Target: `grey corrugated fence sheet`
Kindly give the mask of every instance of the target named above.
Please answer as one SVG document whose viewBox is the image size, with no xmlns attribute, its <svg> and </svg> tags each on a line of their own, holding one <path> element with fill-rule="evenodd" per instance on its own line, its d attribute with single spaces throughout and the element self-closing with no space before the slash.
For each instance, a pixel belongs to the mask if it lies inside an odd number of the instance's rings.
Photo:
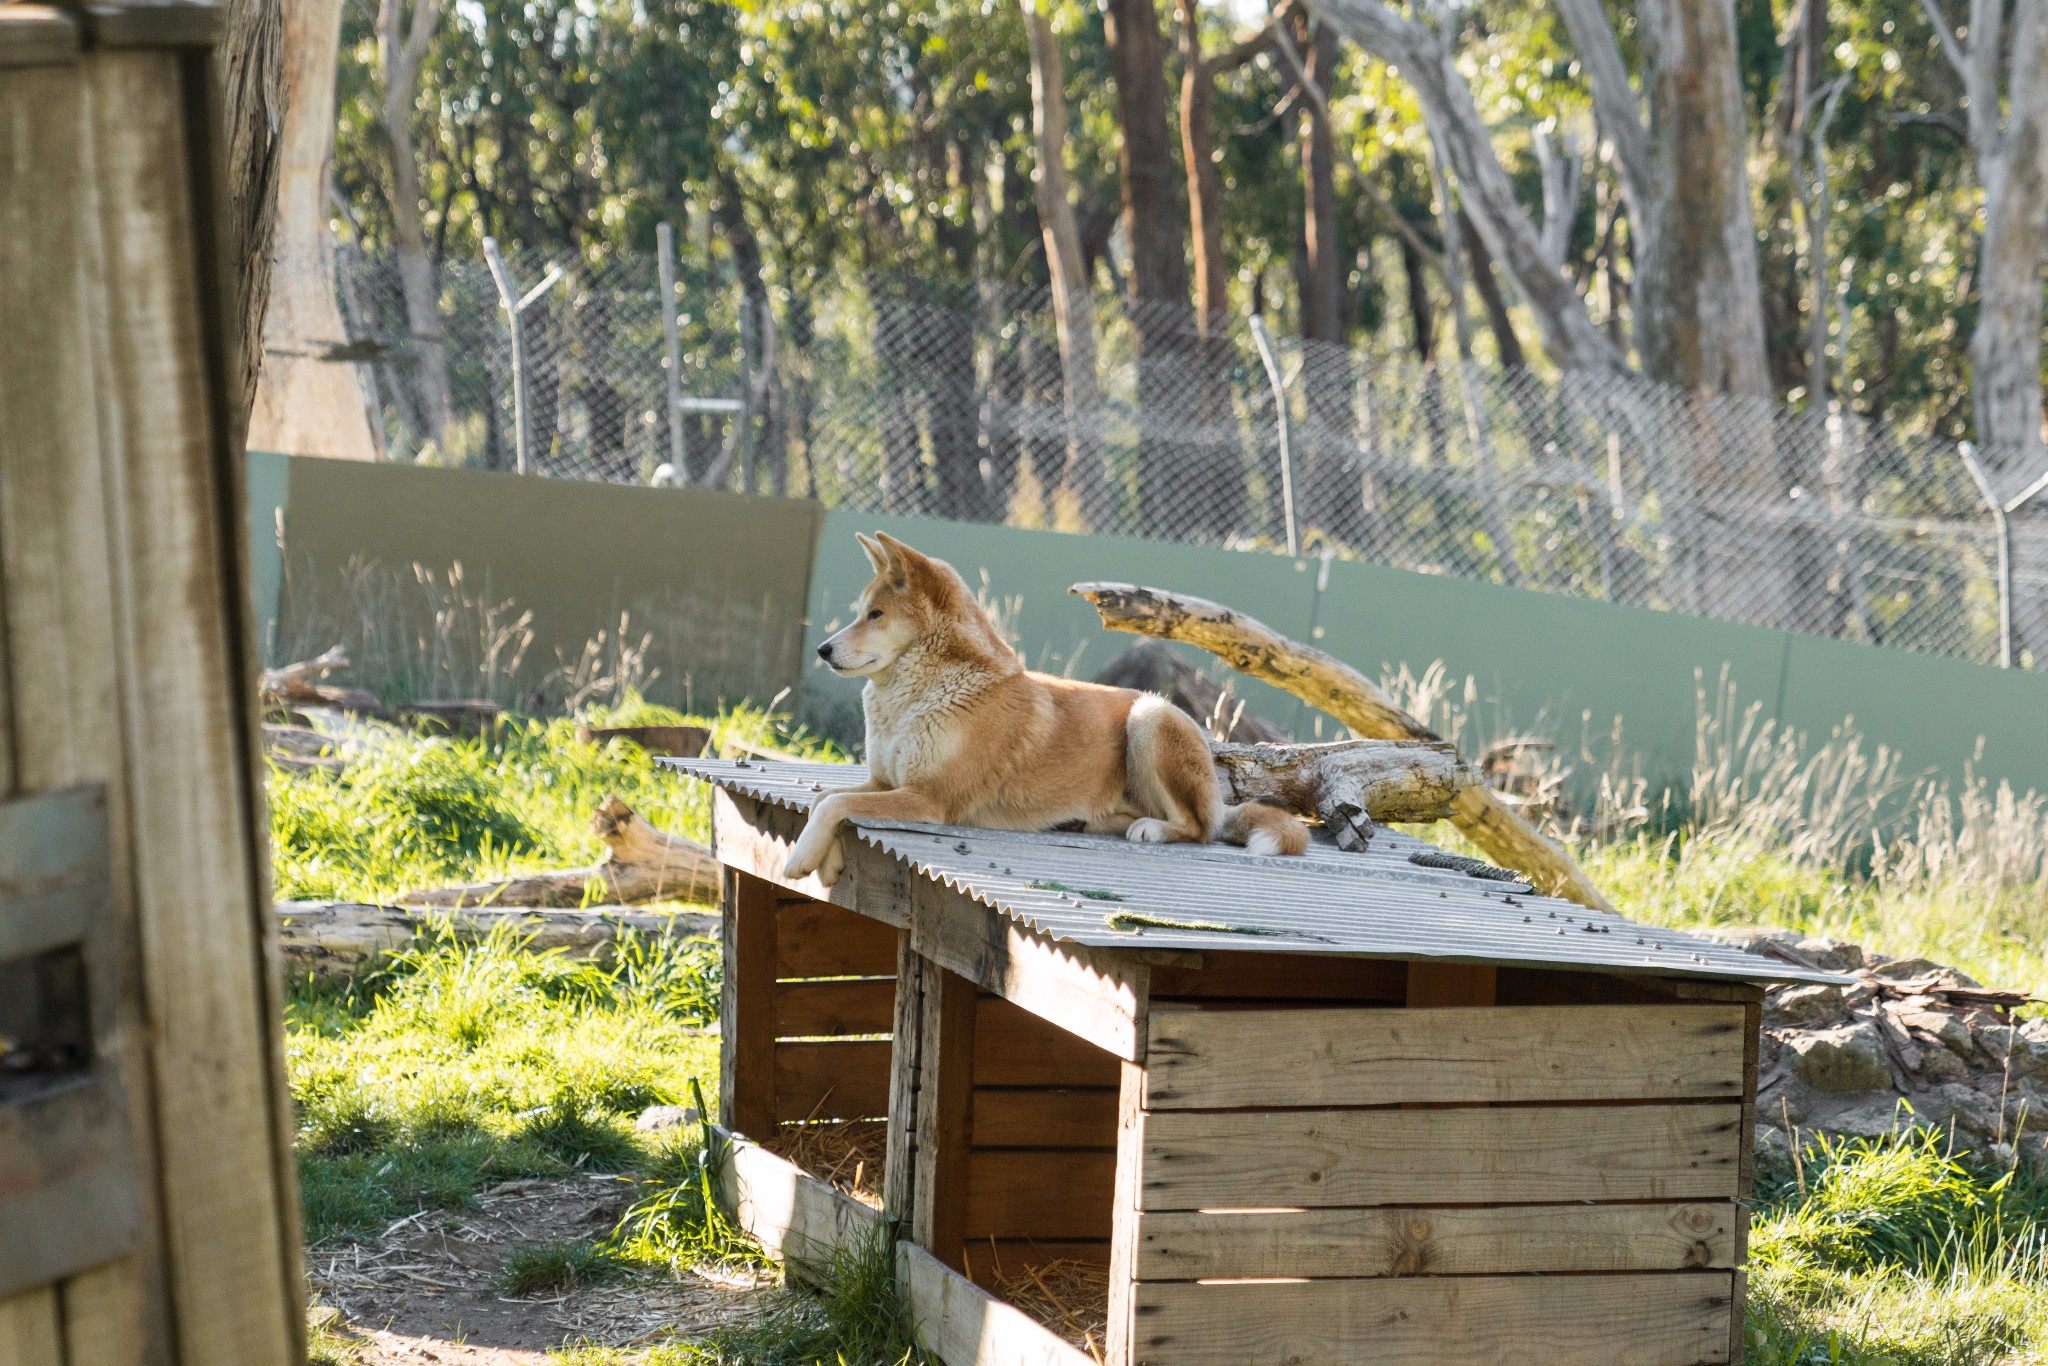
<svg viewBox="0 0 2048 1366">
<path fill-rule="evenodd" d="M 1257 856 L 1225 845 L 1138 845 L 1115 837 L 860 821 L 854 828 L 862 840 L 980 902 L 1054 938 L 1092 947 L 1207 951 L 1250 950 L 1475 962 L 1763 981 L 1840 981 L 1838 977 L 1755 957 L 1731 946 L 1635 922 L 1534 893 L 1525 882 L 1491 880 L 1419 865 L 1409 858 L 1435 846 L 1384 828 L 1365 854 L 1347 854 L 1320 840 L 1303 859 Z M 756 800 L 807 813 L 822 788 L 858 784 L 867 776 L 864 766 L 725 760 L 663 760 L 679 771 Z"/>
</svg>

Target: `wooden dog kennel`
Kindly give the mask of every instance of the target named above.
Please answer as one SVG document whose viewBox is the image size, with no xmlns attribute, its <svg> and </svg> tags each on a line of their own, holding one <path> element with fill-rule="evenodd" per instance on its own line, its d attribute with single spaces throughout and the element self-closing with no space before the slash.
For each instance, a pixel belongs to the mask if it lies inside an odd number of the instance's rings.
<svg viewBox="0 0 2048 1366">
<path fill-rule="evenodd" d="M 883 1210 L 900 1232 L 899 1269 L 930 1346 L 952 1365 L 1089 1359 L 973 1286 L 995 1268 L 1079 1257 L 1108 1267 L 1106 1361 L 1157 1366 L 1395 1362 L 1718 1363 L 1741 1359 L 1744 1250 L 1761 982 L 1818 975 L 1532 893 L 1526 882 L 1387 829 L 1361 854 L 1318 845 L 1303 859 L 1261 858 L 1222 846 L 1142 846 L 1098 836 L 869 824 L 849 828 L 840 882 L 785 881 L 779 872 L 820 788 L 849 781 L 844 766 L 676 760 L 679 770 L 715 783 L 715 850 L 725 870 L 722 1122 L 736 1137 L 726 1193 L 747 1226 L 799 1261 L 845 1241 L 878 1217 L 751 1144 L 796 1123 L 887 1118 Z"/>
</svg>

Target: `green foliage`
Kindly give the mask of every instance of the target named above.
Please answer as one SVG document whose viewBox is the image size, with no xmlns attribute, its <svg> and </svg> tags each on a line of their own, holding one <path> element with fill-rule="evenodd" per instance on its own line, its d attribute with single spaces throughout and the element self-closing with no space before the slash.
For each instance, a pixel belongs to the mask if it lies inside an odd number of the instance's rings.
<svg viewBox="0 0 2048 1366">
<path fill-rule="evenodd" d="M 1817 1140 L 1789 1172 L 1779 1171 L 1752 1233 L 1747 1330 L 1751 1359 L 1769 1366 L 1837 1362 L 1852 1366 L 1989 1366 L 2048 1343 L 2048 1185 L 2010 1169 L 1990 1170 L 1950 1154 L 1939 1136 L 1911 1129 L 1891 1140 Z"/>
<path fill-rule="evenodd" d="M 273 767 L 269 776 L 275 893 L 282 899 L 384 900 L 417 888 L 493 878 L 524 870 L 590 864 L 604 852 L 589 826 L 592 813 L 607 795 L 617 795 L 653 825 L 703 841 L 709 838 L 709 797 L 704 787 L 657 768 L 637 746 L 617 739 L 599 747 L 575 739 L 575 720 L 508 722 L 477 738 L 422 737 L 396 730 L 373 731 L 340 774 Z M 629 698 L 600 724 L 706 724 L 725 737 L 820 758 L 840 757 L 833 747 L 800 728 L 787 730 L 780 715 L 760 708 L 737 707 L 713 723 Z"/>
<path fill-rule="evenodd" d="M 396 1218 L 423 1208 L 461 1208 L 485 1185 L 512 1177 L 631 1170 L 654 1159 L 629 1122 L 642 1107 L 681 1100 L 691 1074 L 713 1065 L 717 1045 L 699 1029 L 716 991 L 685 985 L 692 966 L 706 963 L 702 946 L 650 938 L 631 947 L 631 962 L 577 962 L 555 952 L 536 953 L 502 925 L 481 942 L 467 943 L 446 929 L 397 957 L 374 981 L 347 992 L 308 987 L 295 992 L 287 1012 L 287 1063 L 297 1114 L 302 1188 L 309 1234 L 316 1242 L 374 1234 Z"/>
<path fill-rule="evenodd" d="M 492 1282 L 500 1294 L 516 1298 L 537 1296 L 607 1282 L 622 1273 L 621 1263 L 605 1246 L 586 1240 L 521 1245 L 507 1255 Z"/>
</svg>

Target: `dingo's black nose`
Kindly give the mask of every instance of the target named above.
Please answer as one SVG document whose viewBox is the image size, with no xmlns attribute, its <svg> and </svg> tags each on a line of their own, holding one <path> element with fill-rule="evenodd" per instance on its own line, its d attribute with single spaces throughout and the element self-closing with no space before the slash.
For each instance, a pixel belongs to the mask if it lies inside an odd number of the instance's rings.
<svg viewBox="0 0 2048 1366">
<path fill-rule="evenodd" d="M 820 658 L 829 662 L 833 651 L 833 646 L 830 641 L 820 644 L 816 652 Z"/>
</svg>

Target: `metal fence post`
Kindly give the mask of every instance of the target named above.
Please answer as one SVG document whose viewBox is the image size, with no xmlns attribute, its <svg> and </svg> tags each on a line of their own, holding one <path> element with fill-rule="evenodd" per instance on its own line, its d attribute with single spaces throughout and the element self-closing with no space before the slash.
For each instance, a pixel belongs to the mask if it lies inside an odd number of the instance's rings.
<svg viewBox="0 0 2048 1366">
<path fill-rule="evenodd" d="M 516 470 L 521 474 L 528 473 L 528 432 L 523 339 L 523 313 L 562 278 L 563 271 L 551 263 L 542 280 L 523 296 L 518 296 L 511 277 L 494 239 L 488 236 L 483 239 L 483 248 L 504 308 L 509 316 L 515 425 Z"/>
<path fill-rule="evenodd" d="M 667 402 L 667 422 L 670 439 L 671 460 L 677 482 L 686 485 L 689 479 L 681 406 L 682 396 L 679 335 L 676 311 L 675 284 L 676 264 L 673 228 L 667 221 L 657 224 L 658 268 L 664 338 L 664 360 Z"/>
<path fill-rule="evenodd" d="M 1273 391 L 1276 406 L 1278 447 L 1281 473 L 1287 555 L 1298 556 L 1299 551 L 1291 459 L 1291 432 L 1284 381 L 1278 357 L 1262 317 L 1254 313 L 1250 319 L 1250 328 Z"/>
<path fill-rule="evenodd" d="M 1997 586 L 1999 605 L 1999 667 L 2007 669 L 2013 668 L 2013 589 L 2012 546 L 2009 516 L 2048 487 L 2048 472 L 2044 474 L 2011 500 L 2000 500 L 1986 472 L 1977 460 L 1974 442 L 1958 442 L 1957 451 L 1990 510 L 1997 542 Z"/>
</svg>

